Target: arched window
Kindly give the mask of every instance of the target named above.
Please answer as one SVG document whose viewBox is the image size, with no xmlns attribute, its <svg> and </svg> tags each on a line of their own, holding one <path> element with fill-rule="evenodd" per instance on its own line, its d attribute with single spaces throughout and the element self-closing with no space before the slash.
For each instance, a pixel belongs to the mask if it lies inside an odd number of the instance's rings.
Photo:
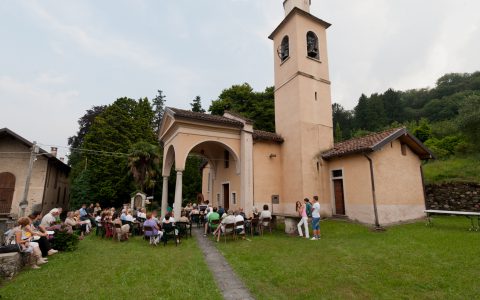
<svg viewBox="0 0 480 300">
<path fill-rule="evenodd" d="M 289 56 L 289 37 L 287 36 L 285 36 L 282 40 L 281 44 L 277 52 L 282 62 L 286 60 Z"/>
<path fill-rule="evenodd" d="M 314 32 L 310 31 L 309 31 L 306 36 L 307 42 L 307 56 L 311 58 L 318 59 L 319 59 L 319 55 L 318 38 Z"/>
</svg>

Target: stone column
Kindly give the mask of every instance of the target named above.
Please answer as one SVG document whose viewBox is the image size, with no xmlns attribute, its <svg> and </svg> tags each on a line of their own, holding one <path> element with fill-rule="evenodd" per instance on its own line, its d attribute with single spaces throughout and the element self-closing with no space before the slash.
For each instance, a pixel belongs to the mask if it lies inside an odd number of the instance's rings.
<svg viewBox="0 0 480 300">
<path fill-rule="evenodd" d="M 161 212 L 161 219 L 162 217 L 162 220 L 166 213 L 168 204 L 168 180 L 169 176 L 163 176 L 163 186 L 162 193 Z"/>
<path fill-rule="evenodd" d="M 253 139 L 252 135 L 253 131 L 253 128 L 251 124 L 245 124 L 243 129 L 241 133 L 241 144 L 240 163 L 241 167 L 240 178 L 240 186 L 242 200 L 240 205 L 244 208 L 244 211 L 247 216 L 251 213 L 254 204 L 253 181 Z"/>
<path fill-rule="evenodd" d="M 180 217 L 182 201 L 182 186 L 183 188 L 182 178 L 183 170 L 177 170 L 176 185 L 174 203 L 174 216 L 177 220 Z"/>
</svg>

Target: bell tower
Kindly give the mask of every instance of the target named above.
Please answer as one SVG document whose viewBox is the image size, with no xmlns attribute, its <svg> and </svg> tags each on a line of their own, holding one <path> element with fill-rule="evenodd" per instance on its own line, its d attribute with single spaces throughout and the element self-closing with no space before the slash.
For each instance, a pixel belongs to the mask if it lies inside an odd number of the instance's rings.
<svg viewBox="0 0 480 300">
<path fill-rule="evenodd" d="M 285 0 L 283 4 L 286 16 L 280 24 L 269 37 L 274 44 L 275 104 L 275 118 L 276 132 L 282 136 L 285 140 L 282 146 L 283 182 L 283 203 L 293 203 L 306 197 L 310 198 L 314 195 L 319 195 L 321 203 L 328 204 L 327 199 L 328 180 L 325 180 L 329 170 L 324 170 L 322 163 L 319 158 L 319 153 L 333 147 L 333 134 L 331 98 L 328 64 L 326 31 L 330 24 L 310 14 L 310 8 L 311 0 Z"/>
</svg>

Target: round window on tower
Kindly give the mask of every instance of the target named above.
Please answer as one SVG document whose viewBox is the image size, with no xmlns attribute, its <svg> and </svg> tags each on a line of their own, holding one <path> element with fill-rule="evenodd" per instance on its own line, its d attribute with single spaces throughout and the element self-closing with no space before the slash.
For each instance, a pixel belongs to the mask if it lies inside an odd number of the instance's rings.
<svg viewBox="0 0 480 300">
<path fill-rule="evenodd" d="M 280 46 L 277 50 L 277 52 L 282 62 L 286 60 L 289 56 L 289 38 L 290 37 L 286 36 L 282 39 Z"/>
<path fill-rule="evenodd" d="M 319 59 L 319 55 L 318 38 L 316 34 L 314 32 L 310 31 L 309 31 L 306 36 L 307 42 L 307 56 L 311 58 L 318 59 Z"/>
</svg>

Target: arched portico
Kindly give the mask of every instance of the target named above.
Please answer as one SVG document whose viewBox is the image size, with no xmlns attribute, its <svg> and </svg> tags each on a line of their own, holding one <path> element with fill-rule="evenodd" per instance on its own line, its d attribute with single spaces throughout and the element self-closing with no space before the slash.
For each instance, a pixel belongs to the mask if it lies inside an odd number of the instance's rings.
<svg viewBox="0 0 480 300">
<path fill-rule="evenodd" d="M 164 147 L 163 168 L 162 217 L 166 212 L 168 197 L 168 181 L 171 169 L 175 164 L 176 178 L 174 205 L 174 215 L 178 217 L 181 212 L 183 183 L 183 174 L 188 156 L 192 154 L 201 156 L 208 160 L 210 167 L 213 172 L 211 179 L 213 183 L 217 178 L 217 174 L 221 174 L 219 184 L 228 184 L 235 188 L 235 197 L 241 199 L 242 207 L 250 208 L 253 201 L 252 142 L 252 127 L 247 122 L 229 118 L 196 113 L 171 108 L 167 108 L 160 130 L 159 138 Z M 230 191 L 228 195 L 221 195 L 225 197 L 230 197 Z M 212 121 L 216 126 L 211 126 Z"/>
</svg>

